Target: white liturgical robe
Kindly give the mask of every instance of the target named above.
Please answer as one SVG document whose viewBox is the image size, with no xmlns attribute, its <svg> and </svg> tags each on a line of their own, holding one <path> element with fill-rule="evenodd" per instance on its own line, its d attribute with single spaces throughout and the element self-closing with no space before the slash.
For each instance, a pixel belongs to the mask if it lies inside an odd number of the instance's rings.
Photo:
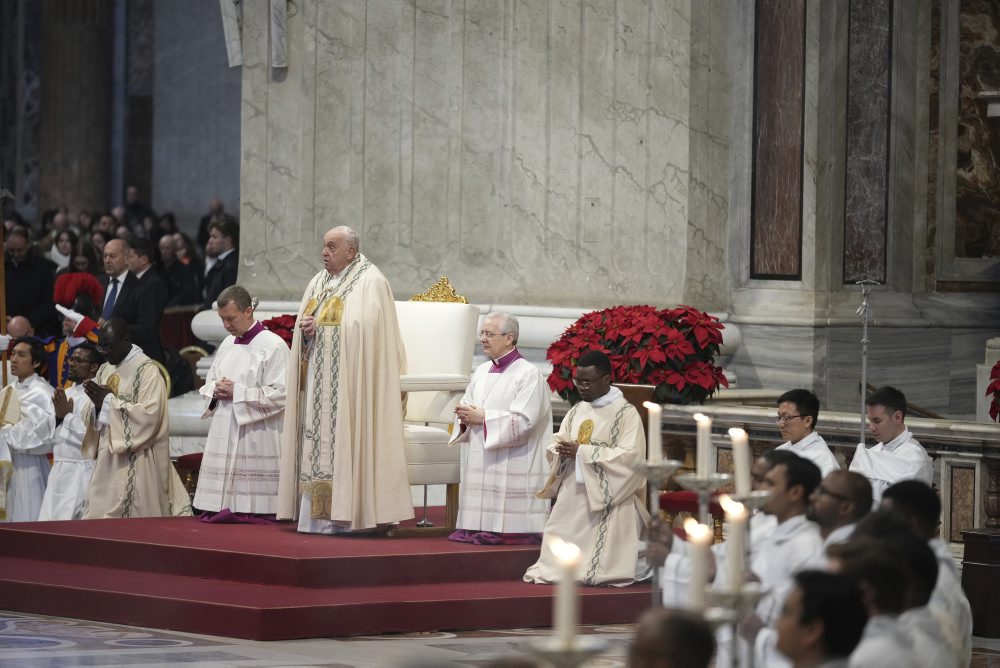
<svg viewBox="0 0 1000 668">
<path fill-rule="evenodd" d="M 461 403 L 483 407 L 486 416 L 484 424 L 464 427 L 455 419 L 452 443 L 462 444 L 461 483 L 457 529 L 503 533 L 542 533 L 548 513 L 548 501 L 534 495 L 545 483 L 547 470 L 545 450 L 552 439 L 552 415 L 549 390 L 545 380 L 535 365 L 520 357 L 515 349 L 507 354 L 518 358 L 505 365 L 507 355 L 499 363 L 488 361 L 476 369 Z"/>
<path fill-rule="evenodd" d="M 201 466 L 194 504 L 196 509 L 217 512 L 227 508 L 233 512 L 271 515 L 277 513 L 280 441 L 284 413 L 288 347 L 280 337 L 257 323 L 239 340 L 250 339 L 247 343 L 237 343 L 237 338 L 230 335 L 220 344 L 200 392 L 206 399 L 206 417 L 212 417 Z M 213 399 L 216 383 L 224 377 L 233 381 L 233 398 L 224 400 Z"/>
<path fill-rule="evenodd" d="M 19 400 L 21 417 L 17 424 L 0 427 L 0 439 L 10 452 L 12 467 L 7 496 L 7 520 L 13 522 L 38 520 L 50 467 L 47 456 L 52 450 L 55 431 L 55 415 L 51 399 L 55 389 L 45 380 L 36 374 L 22 381 L 17 379 L 13 384 Z"/>
<path fill-rule="evenodd" d="M 540 557 L 526 572 L 523 579 L 527 582 L 554 583 L 560 579 L 560 568 L 551 549 L 552 539 L 557 538 L 576 544 L 582 551 L 578 579 L 587 585 L 626 585 L 649 576 L 649 568 L 645 559 L 639 557 L 640 536 L 648 517 L 644 504 L 646 481 L 634 468 L 645 458 L 646 445 L 640 416 L 635 408 L 624 399 L 619 388 L 612 387 L 608 393 L 593 402 L 579 402 L 570 409 L 546 453 L 553 467 L 549 480 L 541 494 L 545 499 L 555 496 L 556 500 L 545 527 Z M 576 441 L 579 445 L 575 459 L 563 458 L 554 451 L 558 441 Z"/>
<path fill-rule="evenodd" d="M 897 482 L 910 479 L 916 479 L 931 485 L 933 478 L 933 463 L 923 446 L 915 439 L 910 431 L 905 430 L 887 444 L 879 443 L 869 449 L 863 444 L 858 444 L 849 469 L 867 477 L 872 485 L 873 499 L 873 508 L 878 507 L 885 489 Z"/>
<path fill-rule="evenodd" d="M 863 668 L 916 666 L 920 665 L 913 651 L 909 639 L 900 626 L 897 616 L 879 615 L 868 619 L 860 642 L 851 655 L 849 662 L 849 668 Z"/>
<path fill-rule="evenodd" d="M 297 363 L 289 366 L 286 383 L 288 398 L 281 441 L 278 519 L 297 519 L 299 532 L 320 533 L 367 530 L 395 523 L 414 517 L 405 460 L 400 374 L 405 368 L 405 350 L 400 336 L 392 290 L 385 276 L 361 253 L 337 276 L 321 270 L 305 290 L 297 315 L 315 314 L 317 327 L 313 340 L 305 340 L 299 327 L 295 329 L 290 357 Z M 307 366 L 304 383 L 299 360 L 304 360 Z"/>
<path fill-rule="evenodd" d="M 841 466 L 825 441 L 819 434 L 814 431 L 796 443 L 786 442 L 775 449 L 780 450 L 787 450 L 813 462 L 820 468 L 822 479 L 834 471 L 841 470 Z"/>
<path fill-rule="evenodd" d="M 38 520 L 69 520 L 82 518 L 88 488 L 96 460 L 83 455 L 82 448 L 86 428 L 83 417 L 94 409 L 81 384 L 73 384 L 65 390 L 66 395 L 73 403 L 73 410 L 66 414 L 56 432 L 53 454 L 54 460 Z"/>
</svg>

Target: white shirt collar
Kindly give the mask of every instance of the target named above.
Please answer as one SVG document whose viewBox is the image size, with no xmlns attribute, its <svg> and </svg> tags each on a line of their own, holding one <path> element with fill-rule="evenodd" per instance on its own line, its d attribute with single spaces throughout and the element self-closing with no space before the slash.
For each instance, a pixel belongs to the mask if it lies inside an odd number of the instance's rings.
<svg viewBox="0 0 1000 668">
<path fill-rule="evenodd" d="M 593 408 L 601 408 L 610 404 L 623 397 L 622 391 L 618 388 L 614 386 L 611 386 L 608 392 L 600 397 L 590 402 Z"/>
<path fill-rule="evenodd" d="M 236 249 L 230 249 L 220 253 L 217 257 L 217 261 L 221 261 L 233 252 Z"/>
<path fill-rule="evenodd" d="M 118 281 L 119 285 L 123 284 L 129 272 L 127 268 L 126 270 L 117 275 L 110 278 L 119 280 Z M 109 286 L 110 284 L 110 279 L 109 280 Z"/>
<path fill-rule="evenodd" d="M 908 441 L 912 439 L 912 434 L 909 430 L 905 430 L 899 434 L 899 435 L 888 443 L 883 444 L 883 448 L 885 451 L 892 452 Z"/>
</svg>

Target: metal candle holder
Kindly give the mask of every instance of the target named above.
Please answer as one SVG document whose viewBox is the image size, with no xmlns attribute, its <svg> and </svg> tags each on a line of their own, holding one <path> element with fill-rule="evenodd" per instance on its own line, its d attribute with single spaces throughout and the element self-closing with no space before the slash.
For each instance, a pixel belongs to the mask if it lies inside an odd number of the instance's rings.
<svg viewBox="0 0 1000 668">
<path fill-rule="evenodd" d="M 688 490 L 695 491 L 698 496 L 699 522 L 709 527 L 713 525 L 709 509 L 711 493 L 728 484 L 732 479 L 732 475 L 715 473 L 703 478 L 693 474 L 686 474 L 674 477 L 676 481 Z"/>
<path fill-rule="evenodd" d="M 739 654 L 739 645 L 737 629 L 740 620 L 755 610 L 756 606 L 768 591 L 760 582 L 745 582 L 739 590 L 725 590 L 711 589 L 707 593 L 712 606 L 705 613 L 706 620 L 718 626 L 731 625 L 730 651 L 731 667 L 736 668 L 740 665 Z M 748 658 L 748 667 L 753 668 L 754 660 L 754 654 L 751 647 Z"/>
<path fill-rule="evenodd" d="M 649 502 L 651 518 L 656 519 L 660 516 L 660 486 L 678 470 L 683 467 L 683 462 L 676 460 L 662 460 L 657 462 L 645 461 L 638 464 L 634 469 L 648 481 L 647 489 L 649 494 Z M 662 595 L 660 587 L 660 566 L 656 565 L 653 568 L 651 589 L 652 607 L 662 607 Z"/>
<path fill-rule="evenodd" d="M 541 661 L 555 668 L 575 668 L 582 665 L 592 658 L 606 651 L 609 646 L 608 642 L 599 638 L 588 636 L 576 636 L 570 648 L 563 645 L 555 638 L 546 638 L 527 643 L 527 651 Z"/>
</svg>

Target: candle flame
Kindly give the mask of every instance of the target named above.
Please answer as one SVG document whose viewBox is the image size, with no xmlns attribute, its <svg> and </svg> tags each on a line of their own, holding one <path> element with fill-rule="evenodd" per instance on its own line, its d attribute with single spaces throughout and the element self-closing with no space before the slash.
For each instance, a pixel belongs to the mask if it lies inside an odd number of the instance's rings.
<svg viewBox="0 0 1000 668">
<path fill-rule="evenodd" d="M 723 494 L 718 497 L 718 503 L 723 508 L 728 520 L 728 518 L 741 516 L 746 513 L 746 508 L 743 504 L 734 500 L 728 495 Z"/>
<path fill-rule="evenodd" d="M 550 544 L 550 548 L 557 560 L 564 565 L 572 565 L 579 561 L 581 550 L 576 544 L 565 541 L 558 537 L 554 537 Z"/>
<path fill-rule="evenodd" d="M 747 434 L 742 428 L 734 427 L 728 430 L 730 437 L 734 439 L 739 438 L 746 438 Z"/>
<path fill-rule="evenodd" d="M 710 421 L 709 417 L 701 413 L 697 413 L 693 415 L 693 419 L 697 421 L 697 422 Z"/>
<path fill-rule="evenodd" d="M 655 408 L 660 408 L 660 404 L 653 402 L 648 401 L 644 401 L 642 405 L 648 409 Z"/>
<path fill-rule="evenodd" d="M 692 543 L 707 544 L 711 541 L 712 533 L 712 529 L 709 527 L 700 523 L 696 519 L 688 517 L 684 522 L 684 528 L 687 535 L 688 541 Z"/>
</svg>

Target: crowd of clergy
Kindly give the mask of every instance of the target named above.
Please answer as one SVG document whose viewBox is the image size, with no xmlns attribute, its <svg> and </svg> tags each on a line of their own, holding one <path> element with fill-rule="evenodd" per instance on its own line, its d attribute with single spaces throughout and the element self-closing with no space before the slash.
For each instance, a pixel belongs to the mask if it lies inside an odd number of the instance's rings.
<svg viewBox="0 0 1000 668">
<path fill-rule="evenodd" d="M 867 398 L 867 419 L 877 445 L 860 444 L 845 470 L 819 433 L 819 400 L 808 390 L 790 390 L 777 400 L 777 426 L 786 441 L 751 464 L 752 488 L 769 493 L 766 503 L 750 515 L 746 539 L 695 550 L 685 534 L 646 512 L 646 478 L 639 472 L 648 452 L 640 414 L 613 383 L 611 360 L 600 350 L 582 353 L 573 378 L 580 397 L 554 431 L 549 389 L 541 372 L 518 351 L 519 323 L 508 313 L 489 313 L 477 338 L 489 360 L 478 367 L 455 410 L 451 444 L 461 451 L 461 484 L 456 529 L 447 539 L 479 545 L 540 544 L 540 556 L 522 577 L 528 583 L 553 583 L 561 578 L 560 547 L 571 542 L 578 550 L 577 579 L 585 585 L 625 586 L 658 574 L 666 608 L 644 617 L 630 655 L 632 665 L 704 665 L 714 653 L 716 665 L 799 666 L 966 666 L 971 652 L 971 615 L 949 547 L 937 534 L 941 503 L 932 488 L 932 461 L 905 425 L 906 399 L 896 388 L 882 387 Z M 49 358 L 38 340 L 26 337 L 8 342 L 12 382 L 0 396 L 0 484 L 0 510 L 7 521 L 169 516 L 198 513 L 205 522 L 265 523 L 288 519 L 308 533 L 381 533 L 413 515 L 404 457 L 399 377 L 406 367 L 390 283 L 361 252 L 357 232 L 340 226 L 323 236 L 322 269 L 305 288 L 290 346 L 255 319 L 255 300 L 238 284 L 222 291 L 214 307 L 228 335 L 218 348 L 201 391 L 209 427 L 193 506 L 170 461 L 166 388 L 159 367 L 133 343 L 129 323 L 115 317 L 94 325 L 95 342 L 76 338 L 68 349 L 66 382 L 51 383 L 40 375 Z M 725 625 L 712 635 L 701 616 L 706 589 L 733 586 L 732 571 L 740 582 L 758 581 L 766 594 L 731 634 Z M 81 316 L 68 310 L 66 333 L 78 331 Z"/>
</svg>

